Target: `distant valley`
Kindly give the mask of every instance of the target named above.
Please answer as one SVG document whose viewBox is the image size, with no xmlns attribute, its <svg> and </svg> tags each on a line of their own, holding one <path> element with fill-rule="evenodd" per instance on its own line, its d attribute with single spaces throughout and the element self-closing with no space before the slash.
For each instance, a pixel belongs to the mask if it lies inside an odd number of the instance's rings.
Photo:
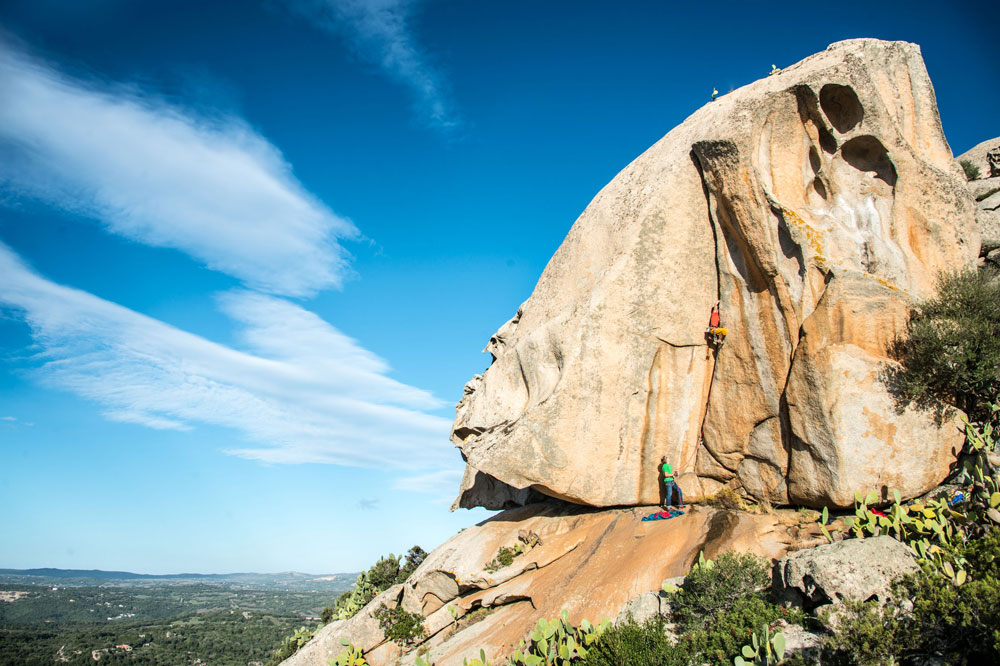
<svg viewBox="0 0 1000 666">
<path fill-rule="evenodd" d="M 127 655 L 130 664 L 204 663 L 231 664 L 266 663 L 284 637 L 300 626 L 316 624 L 322 608 L 333 604 L 338 596 L 352 587 L 358 574 L 346 573 L 315 575 L 301 572 L 155 575 L 116 571 L 41 569 L 0 569 L 0 664 L 92 663 L 96 660 L 114 663 Z"/>
<path fill-rule="evenodd" d="M 210 574 L 186 573 L 156 575 L 117 571 L 66 569 L 50 568 L 20 569 L 0 569 L 0 584 L 73 585 L 148 586 L 199 584 L 217 585 L 255 589 L 327 592 L 341 592 L 352 587 L 358 573 L 341 573 L 317 575 L 298 572 Z"/>
</svg>

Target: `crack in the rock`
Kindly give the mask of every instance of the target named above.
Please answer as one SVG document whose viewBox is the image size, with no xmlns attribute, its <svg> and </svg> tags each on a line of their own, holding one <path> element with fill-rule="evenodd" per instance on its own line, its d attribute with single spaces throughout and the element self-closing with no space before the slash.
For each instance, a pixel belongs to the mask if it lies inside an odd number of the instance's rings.
<svg viewBox="0 0 1000 666">
<path fill-rule="evenodd" d="M 722 229 L 717 229 L 717 222 L 712 215 L 711 196 L 700 160 L 692 145 L 690 156 L 698 172 L 706 202 L 706 213 L 712 233 L 715 251 L 716 289 L 717 300 L 721 301 L 721 275 L 719 237 Z M 699 428 L 699 437 L 695 447 L 694 458 L 696 466 L 699 451 L 704 447 L 710 456 L 721 466 L 725 469 L 730 469 L 720 462 L 710 448 L 704 445 L 704 429 L 708 414 L 708 409 L 710 402 L 717 364 L 718 349 L 713 351 L 713 365 L 708 387 L 705 398 L 703 414 Z"/>
<path fill-rule="evenodd" d="M 659 336 L 653 336 L 653 337 L 663 343 L 668 345 L 673 348 L 679 349 L 686 348 L 698 347 L 702 347 L 706 346 L 706 343 L 689 343 L 687 344 L 675 343 L 668 340 Z"/>
</svg>

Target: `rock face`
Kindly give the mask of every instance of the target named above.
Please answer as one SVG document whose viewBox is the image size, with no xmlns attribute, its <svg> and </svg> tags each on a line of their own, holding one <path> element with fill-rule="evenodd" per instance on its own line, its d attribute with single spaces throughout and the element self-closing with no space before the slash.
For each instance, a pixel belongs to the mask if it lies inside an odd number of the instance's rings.
<svg viewBox="0 0 1000 666">
<path fill-rule="evenodd" d="M 667 521 L 641 522 L 641 517 L 658 509 L 654 507 L 596 510 L 549 501 L 506 511 L 485 522 L 466 529 L 432 552 L 404 584 L 389 589 L 352 619 L 329 624 L 283 666 L 326 666 L 327 660 L 342 652 L 342 638 L 365 650 L 365 658 L 371 665 L 413 664 L 418 651 L 429 650 L 427 658 L 438 666 L 458 666 L 484 649 L 491 661 L 509 654 L 541 618 L 555 618 L 566 608 L 572 621 L 614 619 L 626 609 L 642 617 L 658 612 L 658 592 L 664 579 L 685 575 L 702 550 L 709 559 L 730 548 L 777 559 L 789 549 L 823 542 L 815 522 L 799 523 L 803 516 L 793 511 L 757 515 L 700 507 Z M 382 603 L 422 613 L 428 638 L 423 644 L 404 655 L 395 644 L 386 640 L 372 614 Z M 501 547 L 513 546 L 520 532 L 537 534 L 538 545 L 514 559 L 511 565 L 492 571 L 486 569 Z"/>
<path fill-rule="evenodd" d="M 955 419 L 937 422 L 923 412 L 899 411 L 881 378 L 887 362 L 885 346 L 903 328 L 911 300 L 931 295 L 937 271 L 972 265 L 980 250 L 973 197 L 942 133 L 933 90 L 916 45 L 852 39 L 707 104 L 624 169 L 588 206 L 546 268 L 530 298 L 488 343 L 494 363 L 466 385 L 452 434 L 468 465 L 456 506 L 498 508 L 523 503 L 540 494 L 592 506 L 655 504 L 662 493 L 656 462 L 669 453 L 686 499 L 698 499 L 730 484 L 773 503 L 848 506 L 855 490 L 895 488 L 908 497 L 926 492 L 944 477 L 962 438 Z M 710 311 L 718 299 L 728 336 L 722 347 L 709 346 L 705 333 Z"/>
<path fill-rule="evenodd" d="M 980 169 L 980 178 L 968 182 L 968 187 L 977 203 L 976 217 L 982 237 L 981 256 L 985 257 L 1000 248 L 1000 136 L 979 144 L 956 158 L 957 162 L 967 160 Z"/>
<path fill-rule="evenodd" d="M 905 575 L 920 571 L 913 554 L 906 545 L 889 536 L 881 536 L 876 538 L 852 539 L 824 545 L 798 552 L 780 561 L 776 567 L 779 589 L 797 596 L 799 601 L 811 608 L 829 604 L 839 604 L 847 600 L 860 601 L 875 600 L 884 604 L 891 594 L 891 584 Z"/>
</svg>

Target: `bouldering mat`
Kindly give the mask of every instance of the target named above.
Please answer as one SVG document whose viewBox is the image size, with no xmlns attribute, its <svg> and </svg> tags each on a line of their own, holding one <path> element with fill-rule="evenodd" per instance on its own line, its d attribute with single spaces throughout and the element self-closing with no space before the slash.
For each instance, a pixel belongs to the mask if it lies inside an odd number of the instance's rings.
<svg viewBox="0 0 1000 666">
<path fill-rule="evenodd" d="M 669 509 L 671 510 L 662 511 L 645 516 L 641 519 L 643 522 L 648 521 L 664 520 L 683 515 L 684 512 L 676 509 Z"/>
</svg>

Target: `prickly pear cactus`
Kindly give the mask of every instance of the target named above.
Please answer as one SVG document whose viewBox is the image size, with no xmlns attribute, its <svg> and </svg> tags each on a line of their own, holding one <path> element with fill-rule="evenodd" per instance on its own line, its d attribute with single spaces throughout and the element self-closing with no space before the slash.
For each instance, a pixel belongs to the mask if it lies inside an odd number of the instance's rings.
<svg viewBox="0 0 1000 666">
<path fill-rule="evenodd" d="M 563 610 L 559 618 L 551 620 L 541 619 L 529 636 L 529 641 L 521 641 L 521 645 L 510 658 L 510 664 L 517 666 L 563 666 L 584 660 L 590 648 L 610 625 L 610 621 L 606 619 L 599 625 L 594 625 L 584 619 L 579 627 L 575 627 L 569 622 L 567 610 Z"/>
<path fill-rule="evenodd" d="M 759 638 L 756 632 L 752 635 L 751 644 L 743 646 L 741 654 L 734 658 L 735 666 L 770 666 L 780 663 L 784 657 L 785 647 L 785 637 L 780 631 L 772 635 L 769 626 L 764 626 L 763 639 Z"/>
<path fill-rule="evenodd" d="M 368 662 L 364 658 L 362 650 L 349 643 L 345 639 L 341 639 L 341 643 L 345 646 L 343 651 L 334 658 L 328 659 L 328 666 L 368 666 Z"/>
</svg>

